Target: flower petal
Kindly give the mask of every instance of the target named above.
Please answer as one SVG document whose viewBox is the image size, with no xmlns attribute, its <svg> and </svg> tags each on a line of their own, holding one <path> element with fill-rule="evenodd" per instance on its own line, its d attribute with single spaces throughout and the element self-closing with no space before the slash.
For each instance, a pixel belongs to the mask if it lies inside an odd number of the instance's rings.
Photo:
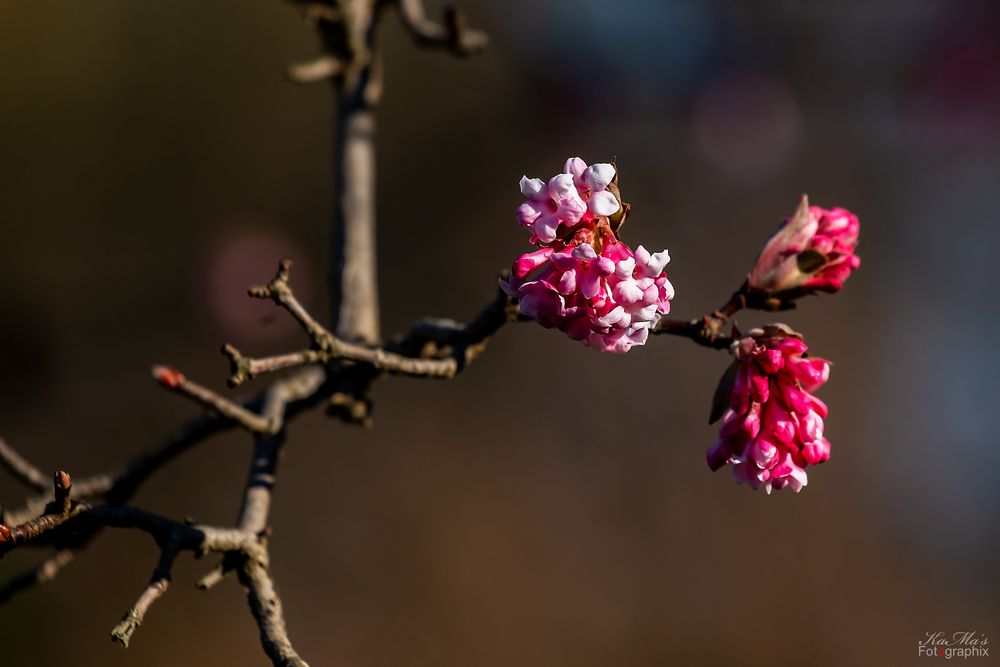
<svg viewBox="0 0 1000 667">
<path fill-rule="evenodd" d="M 606 163 L 600 163 L 589 166 L 584 174 L 583 178 L 587 186 L 591 188 L 592 193 L 605 190 L 607 186 L 614 178 L 616 172 L 613 165 Z"/>
<path fill-rule="evenodd" d="M 516 213 L 518 220 L 523 227 L 530 227 L 535 220 L 542 214 L 542 209 L 538 206 L 536 202 L 528 201 L 521 204 L 518 208 Z"/>
<path fill-rule="evenodd" d="M 622 279 L 631 278 L 635 267 L 635 260 L 633 257 L 629 257 L 618 262 L 616 269 L 616 276 Z"/>
<path fill-rule="evenodd" d="M 520 180 L 520 190 L 523 196 L 531 200 L 540 201 L 548 198 L 548 194 L 546 185 L 541 179 L 535 178 L 530 179 L 526 176 L 522 176 Z"/>
<path fill-rule="evenodd" d="M 613 294 L 615 301 L 623 305 L 629 305 L 633 304 L 641 299 L 643 295 L 643 291 L 637 285 L 634 280 L 622 280 L 616 284 L 613 290 Z"/>
<path fill-rule="evenodd" d="M 560 224 L 559 218 L 553 214 L 546 214 L 539 217 L 534 223 L 532 229 L 539 238 L 541 242 L 548 243 L 554 241 L 556 237 L 556 232 Z"/>
<path fill-rule="evenodd" d="M 580 260 L 587 261 L 595 259 L 598 255 L 591 244 L 583 243 L 575 247 L 572 253 L 574 257 Z"/>
<path fill-rule="evenodd" d="M 609 216 L 615 214 L 620 208 L 620 204 L 617 198 L 609 192 L 605 191 L 592 192 L 588 205 L 589 209 L 593 214 L 601 216 Z"/>
<path fill-rule="evenodd" d="M 574 181 L 579 185 L 584 181 L 582 181 L 584 174 L 588 167 L 585 161 L 578 157 L 571 157 L 566 160 L 562 172 L 570 174 L 574 177 Z"/>
</svg>

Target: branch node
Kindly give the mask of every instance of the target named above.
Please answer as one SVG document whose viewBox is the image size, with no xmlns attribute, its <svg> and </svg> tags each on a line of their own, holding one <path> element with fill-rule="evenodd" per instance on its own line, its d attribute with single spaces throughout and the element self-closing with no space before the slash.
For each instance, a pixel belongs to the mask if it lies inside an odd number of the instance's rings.
<svg viewBox="0 0 1000 667">
<path fill-rule="evenodd" d="M 141 619 L 135 609 L 131 609 L 117 626 L 111 631 L 111 640 L 119 643 L 124 648 L 128 648 L 130 640 L 135 631 L 141 624 Z"/>
<path fill-rule="evenodd" d="M 227 343 L 222 347 L 221 351 L 230 361 L 230 370 L 231 374 L 227 381 L 227 386 L 234 387 L 239 386 L 245 382 L 253 379 L 254 375 L 252 367 L 251 360 L 243 355 L 234 345 Z"/>
</svg>

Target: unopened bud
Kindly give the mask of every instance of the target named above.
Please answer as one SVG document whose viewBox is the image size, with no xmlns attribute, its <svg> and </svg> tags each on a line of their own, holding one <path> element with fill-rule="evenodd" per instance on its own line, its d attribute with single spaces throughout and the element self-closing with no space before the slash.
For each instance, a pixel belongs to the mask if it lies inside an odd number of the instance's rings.
<svg viewBox="0 0 1000 667">
<path fill-rule="evenodd" d="M 169 366 L 157 365 L 152 368 L 152 374 L 155 380 L 165 387 L 172 389 L 178 388 L 185 380 L 185 376 L 179 371 Z"/>
<path fill-rule="evenodd" d="M 798 290 L 800 294 L 819 291 L 835 292 L 840 290 L 844 282 L 860 264 L 860 259 L 854 252 L 858 241 L 859 223 L 857 216 L 843 208 L 824 209 L 817 206 L 809 206 L 808 200 L 804 195 L 796 213 L 784 222 L 775 234 L 768 240 L 757 259 L 748 278 L 748 286 L 753 290 L 779 295 L 790 290 Z"/>
<path fill-rule="evenodd" d="M 70 475 L 64 471 L 59 470 L 54 473 L 54 485 L 57 490 L 65 492 L 71 488 L 72 482 Z"/>
</svg>

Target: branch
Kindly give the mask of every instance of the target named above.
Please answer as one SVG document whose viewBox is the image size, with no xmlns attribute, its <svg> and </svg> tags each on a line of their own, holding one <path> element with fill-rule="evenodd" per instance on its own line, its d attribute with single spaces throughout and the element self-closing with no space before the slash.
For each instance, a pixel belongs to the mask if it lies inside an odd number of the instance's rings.
<svg viewBox="0 0 1000 667">
<path fill-rule="evenodd" d="M 651 333 L 656 334 L 664 334 L 685 337 L 700 345 L 714 349 L 728 349 L 734 340 L 733 336 L 722 335 L 714 329 L 715 321 L 708 316 L 699 319 L 687 321 L 672 319 L 661 319 Z"/>
<path fill-rule="evenodd" d="M 424 320 L 415 324 L 411 330 L 388 345 L 380 347 L 349 342 L 334 335 L 313 318 L 296 298 L 289 282 L 291 260 L 283 259 L 273 280 L 267 285 L 251 288 L 248 293 L 255 298 L 270 299 L 289 312 L 311 339 L 313 347 L 305 350 L 262 358 L 245 357 L 234 345 L 226 344 L 222 351 L 230 360 L 231 367 L 230 386 L 237 386 L 259 375 L 295 367 L 327 364 L 335 360 L 343 360 L 366 365 L 385 373 L 427 378 L 452 379 L 484 350 L 492 335 L 505 323 L 517 318 L 517 306 L 501 291 L 468 325 L 460 325 L 448 320 Z"/>
<path fill-rule="evenodd" d="M 22 572 L 0 586 L 0 604 L 5 603 L 15 595 L 34 586 L 50 582 L 57 576 L 59 572 L 73 560 L 74 554 L 70 549 L 57 549 L 36 566 Z"/>
<path fill-rule="evenodd" d="M 736 313 L 744 309 L 750 309 L 768 311 L 781 311 L 795 308 L 794 300 L 809 293 L 803 290 L 785 290 L 780 297 L 752 289 L 749 285 L 748 281 L 744 281 L 723 306 L 702 318 L 693 320 L 661 319 L 651 332 L 655 334 L 667 334 L 689 338 L 698 344 L 715 349 L 728 349 L 731 344 L 739 338 L 739 331 L 734 325 L 730 335 L 723 335 L 723 328 Z"/>
<path fill-rule="evenodd" d="M 229 429 L 236 422 L 221 415 L 206 415 L 186 423 L 165 439 L 116 470 L 91 476 L 73 484 L 70 495 L 78 501 L 103 502 L 111 506 L 124 505 L 146 479 L 182 453 L 213 435 Z M 265 412 L 266 418 L 274 420 L 280 406 L 286 415 L 296 414 L 326 397 L 330 390 L 324 386 L 324 375 L 321 369 L 313 368 L 281 380 L 254 397 L 237 401 L 242 405 L 251 407 L 271 405 Z M 33 570 L 20 574 L 0 588 L 0 603 L 36 583 L 42 583 L 54 577 L 63 566 L 71 560 L 71 551 L 84 547 L 100 530 L 98 526 L 86 531 L 80 530 L 64 539 L 64 555 L 40 566 L 37 572 Z M 0 513 L 0 524 L 17 526 L 29 522 L 44 513 L 52 498 L 51 492 L 28 499 L 22 508 L 12 511 L 6 510 Z M 8 460 L 25 459 L 8 447 Z"/>
<path fill-rule="evenodd" d="M 292 646 L 288 635 L 281 601 L 267 567 L 266 540 L 269 534 L 268 521 L 273 490 L 281 448 L 284 443 L 284 432 L 256 439 L 243 501 L 237 523 L 240 530 L 258 540 L 265 558 L 254 558 L 245 553 L 227 553 L 221 564 L 198 582 L 199 589 L 207 590 L 223 579 L 228 572 L 237 569 L 241 583 L 247 590 L 248 603 L 259 627 L 263 648 L 274 664 L 298 667 L 308 667 Z M 284 412 L 288 403 L 311 392 L 307 382 L 292 383 L 280 381 L 273 386 L 265 406 L 265 414 L 275 415 L 279 412 Z M 314 369 L 313 375 L 321 382 L 322 372 Z"/>
<path fill-rule="evenodd" d="M 152 375 L 163 387 L 187 397 L 199 404 L 239 424 L 253 433 L 271 433 L 280 428 L 280 423 L 275 423 L 257 414 L 201 385 L 189 380 L 180 372 L 167 366 L 157 365 L 152 368 Z"/>
<path fill-rule="evenodd" d="M 248 295 L 254 298 L 271 300 L 276 304 L 284 308 L 296 321 L 311 340 L 320 348 L 325 347 L 327 342 L 333 340 L 333 335 L 310 314 L 294 295 L 290 285 L 290 272 L 293 262 L 288 258 L 283 258 L 280 262 L 274 279 L 266 285 L 251 287 L 248 291 Z"/>
<path fill-rule="evenodd" d="M 123 647 L 127 648 L 133 633 L 143 621 L 148 610 L 166 591 L 170 584 L 172 567 L 177 555 L 178 547 L 174 541 L 162 548 L 161 558 L 153 574 L 149 583 L 134 605 L 126 612 L 122 620 L 111 632 L 112 640 L 119 642 Z"/>
<path fill-rule="evenodd" d="M 94 501 L 101 500 L 113 505 L 123 504 L 129 500 L 139 486 L 151 475 L 191 447 L 218 433 L 233 427 L 233 421 L 217 415 L 207 415 L 194 419 L 179 427 L 169 436 L 116 470 L 94 475 L 75 482 L 71 491 L 73 499 Z M 0 512 L 0 522 L 11 525 L 22 523 L 41 514 L 51 495 L 47 493 L 27 499 L 23 507 L 17 510 Z M 259 399 L 255 398 L 242 402 L 249 405 L 255 404 Z"/>
<path fill-rule="evenodd" d="M 277 665 L 307 665 L 291 647 L 285 626 L 280 599 L 268 570 L 268 555 L 259 535 L 251 530 L 189 525 L 131 507 L 119 507 L 78 505 L 58 514 L 47 514 L 26 524 L 0 530 L 0 556 L 18 546 L 40 541 L 58 544 L 63 537 L 79 531 L 91 532 L 104 527 L 130 528 L 140 530 L 152 536 L 161 548 L 161 556 L 149 584 L 112 632 L 112 638 L 127 646 L 135 630 L 142 622 L 150 607 L 168 589 L 172 565 L 179 551 L 222 553 L 238 560 L 240 581 L 247 589 L 250 608 L 259 626 L 265 651 Z M 50 578 L 70 558 L 62 551 L 58 551 L 39 568 L 35 578 Z M 54 507 L 68 508 L 68 475 L 61 473 L 56 478 Z M 266 506 L 261 514 L 260 496 L 247 496 L 257 512 L 245 512 L 248 526 L 266 518 Z M 278 448 L 269 445 L 263 462 L 255 461 L 255 465 L 273 473 Z M 254 487 L 259 475 L 253 474 L 247 488 Z"/>
<path fill-rule="evenodd" d="M 281 602 L 267 568 L 266 559 L 252 558 L 245 554 L 229 553 L 224 556 L 221 563 L 198 581 L 197 586 L 205 591 L 218 583 L 231 571 L 237 570 L 241 582 L 247 590 L 248 602 L 260 629 L 262 643 L 268 655 L 276 665 L 306 666 L 292 647 L 286 629 Z M 284 439 L 284 431 L 271 435 L 257 437 L 237 523 L 239 529 L 257 540 L 266 558 L 267 552 L 268 520 L 279 458 Z M 263 408 L 264 417 L 282 425 L 292 403 L 314 397 L 326 378 L 322 369 L 309 369 L 296 376 L 276 381 L 266 393 Z"/>
<path fill-rule="evenodd" d="M 13 477 L 27 486 L 37 491 L 44 492 L 49 488 L 50 484 L 48 477 L 7 444 L 4 440 L 0 437 L 0 465 L 10 473 Z"/>
<path fill-rule="evenodd" d="M 404 25 L 419 45 L 445 48 L 455 55 L 464 56 L 472 55 L 485 49 L 490 41 L 484 32 L 466 27 L 465 17 L 458 9 L 449 6 L 444 9 L 444 24 L 438 23 L 426 17 L 423 0 L 398 0 L 400 10 Z"/>
<path fill-rule="evenodd" d="M 344 64 L 337 58 L 331 55 L 324 55 L 307 62 L 291 64 L 286 71 L 286 75 L 289 80 L 298 84 L 309 84 L 336 77 L 344 72 Z"/>
<path fill-rule="evenodd" d="M 308 667 L 307 663 L 299 656 L 292 646 L 287 633 L 282 604 L 273 581 L 266 566 L 249 557 L 239 572 L 240 583 L 246 588 L 249 606 L 260 630 L 262 644 L 266 653 L 275 665 L 291 667 Z"/>
<path fill-rule="evenodd" d="M 68 494 L 62 496 L 58 481 L 56 487 L 56 500 L 50 504 L 50 511 L 40 517 L 14 527 L 0 526 L 0 557 L 14 549 L 33 543 L 60 544 L 78 532 L 88 532 L 102 527 L 134 528 L 150 534 L 161 545 L 175 545 L 178 550 L 225 552 L 258 548 L 254 540 L 244 532 L 236 529 L 194 526 L 179 522 L 132 507 L 122 506 L 93 506 L 80 503 L 68 508 Z M 69 476 L 62 472 L 57 474 L 68 480 Z"/>
<path fill-rule="evenodd" d="M 718 309 L 700 319 L 682 320 L 662 318 L 650 332 L 654 334 L 665 334 L 685 337 L 700 345 L 715 349 L 728 349 L 734 340 L 738 338 L 738 331 L 734 324 L 731 335 L 723 335 L 723 329 L 730 318 L 742 309 L 749 307 L 760 307 L 749 292 L 745 281 L 730 297 L 726 303 Z"/>
<path fill-rule="evenodd" d="M 70 495 L 72 483 L 69 475 L 63 471 L 57 471 L 53 477 L 53 501 L 47 504 L 43 514 L 20 524 L 10 527 L 4 524 L 0 524 L 0 558 L 20 543 L 30 542 L 56 528 L 66 521 L 71 515 L 71 500 Z"/>
</svg>

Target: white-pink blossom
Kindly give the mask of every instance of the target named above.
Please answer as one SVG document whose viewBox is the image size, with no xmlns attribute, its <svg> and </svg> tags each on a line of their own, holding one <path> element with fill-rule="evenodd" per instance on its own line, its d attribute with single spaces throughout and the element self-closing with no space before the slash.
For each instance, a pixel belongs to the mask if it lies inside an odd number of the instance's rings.
<svg viewBox="0 0 1000 667">
<path fill-rule="evenodd" d="M 552 243 L 557 237 L 562 227 L 564 231 L 592 221 L 595 216 L 610 216 L 619 211 L 621 205 L 615 194 L 607 189 L 614 179 L 616 173 L 614 165 L 606 163 L 588 165 L 581 158 L 575 157 L 567 159 L 562 173 L 555 175 L 546 182 L 538 178 L 521 177 L 520 190 L 526 201 L 518 207 L 517 216 L 520 224 L 532 231 L 531 243 Z"/>
</svg>

